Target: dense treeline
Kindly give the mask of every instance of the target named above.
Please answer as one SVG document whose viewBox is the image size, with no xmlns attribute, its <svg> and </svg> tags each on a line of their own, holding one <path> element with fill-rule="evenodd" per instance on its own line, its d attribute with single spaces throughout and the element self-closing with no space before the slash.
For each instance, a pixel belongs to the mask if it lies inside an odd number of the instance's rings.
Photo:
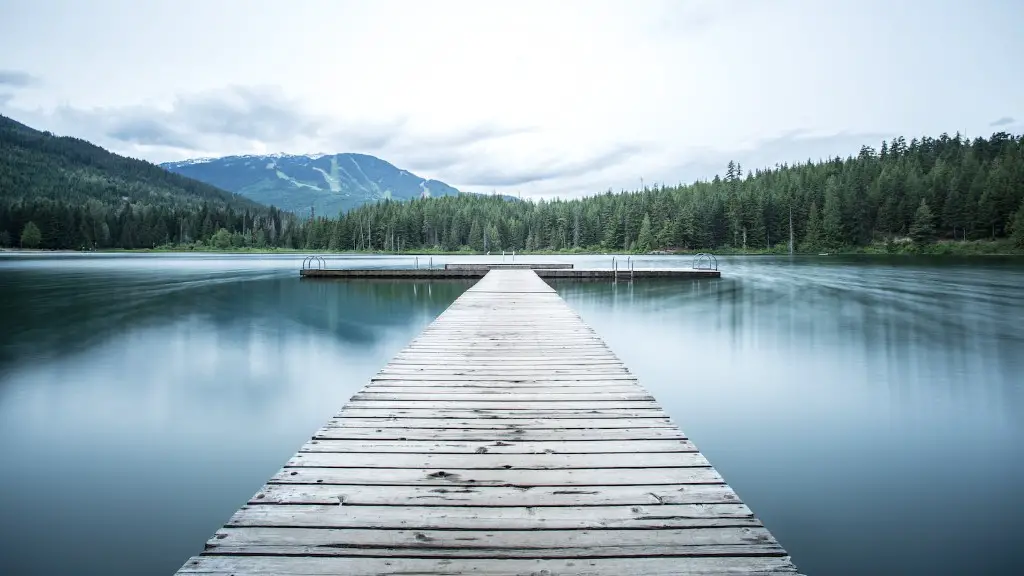
<svg viewBox="0 0 1024 576">
<path fill-rule="evenodd" d="M 30 128 L 0 115 L 0 246 L 18 246 L 57 249 L 148 248 L 169 244 L 204 244 L 218 247 L 267 246 L 300 247 L 304 240 L 303 223 L 293 215 L 269 208 L 203 183 L 174 174 L 150 163 L 116 155 L 80 139 L 56 136 Z"/>
<path fill-rule="evenodd" d="M 747 171 L 730 161 L 723 178 L 672 187 L 658 186 L 631 193 L 606 194 L 569 201 L 524 202 L 470 194 L 404 202 L 388 201 L 366 205 L 335 218 L 319 218 L 309 221 L 166 171 L 150 163 L 114 155 L 85 141 L 38 132 L 0 115 L 0 246 L 78 249 L 147 248 L 171 245 L 207 246 L 215 248 L 278 247 L 314 250 L 454 250 L 500 251 L 570 250 L 645 251 L 664 249 L 708 249 L 785 250 L 792 234 L 797 251 L 835 250 L 883 242 L 888 246 L 927 243 L 936 239 L 979 240 L 1012 238 L 1024 249 L 1024 138 L 1001 133 L 968 141 L 958 135 L 884 142 L 878 150 L 865 146 L 857 156 Z"/>
<path fill-rule="evenodd" d="M 744 173 L 742 167 L 730 161 L 724 178 L 673 187 L 657 186 L 633 193 L 600 195 L 571 201 L 511 202 L 495 198 L 465 195 L 400 203 L 384 202 L 355 209 L 337 219 L 322 218 L 311 224 L 304 246 L 308 248 L 337 250 L 360 249 L 392 250 L 441 249 L 504 250 L 575 249 L 627 250 L 743 248 L 785 250 L 792 230 L 797 250 L 835 250 L 878 242 L 928 242 L 935 239 L 1002 239 L 1014 233 L 1024 246 L 1024 145 L 1021 137 L 1000 133 L 968 141 L 958 135 L 884 142 L 878 150 L 865 146 L 856 157 L 830 159 Z"/>
</svg>

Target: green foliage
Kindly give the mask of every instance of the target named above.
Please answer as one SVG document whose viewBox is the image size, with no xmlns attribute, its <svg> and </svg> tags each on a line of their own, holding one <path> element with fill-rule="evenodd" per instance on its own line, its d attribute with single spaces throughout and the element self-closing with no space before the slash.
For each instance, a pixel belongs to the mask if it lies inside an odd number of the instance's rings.
<svg viewBox="0 0 1024 576">
<path fill-rule="evenodd" d="M 637 239 L 635 246 L 635 249 L 640 252 L 649 252 L 654 247 L 655 239 L 652 230 L 652 225 L 649 216 L 645 214 L 641 224 Z"/>
<path fill-rule="evenodd" d="M 816 202 L 812 201 L 809 212 L 805 235 L 802 244 L 803 251 L 816 251 L 822 247 L 822 238 L 821 225 Z"/>
<path fill-rule="evenodd" d="M 1024 201 L 1022 201 L 1020 206 L 1016 212 L 1015 216 L 1012 222 L 1012 238 L 1015 245 L 1019 248 L 1024 248 Z"/>
<path fill-rule="evenodd" d="M 218 249 L 224 250 L 230 248 L 232 244 L 231 234 L 227 230 L 220 228 L 210 239 L 211 245 Z"/>
<path fill-rule="evenodd" d="M 855 156 L 746 172 L 733 161 L 723 178 L 673 186 L 658 185 L 627 193 L 608 192 L 573 200 L 510 201 L 504 197 L 464 194 L 406 201 L 381 200 L 331 218 L 322 216 L 305 220 L 164 171 L 150 164 L 113 155 L 80 140 L 53 137 L 0 117 L 0 229 L 16 240 L 30 220 L 38 226 L 42 248 L 150 248 L 160 246 L 227 249 L 272 248 L 311 250 L 436 251 L 592 251 L 709 250 L 763 253 L 779 249 L 793 236 L 801 250 L 920 251 L 925 238 L 933 238 L 946 250 L 960 250 L 968 240 L 972 250 L 1004 250 L 1019 234 L 1024 188 L 1024 138 L 1003 133 L 968 141 L 959 135 L 883 142 L 880 153 L 866 146 Z"/>
<path fill-rule="evenodd" d="M 265 246 L 288 248 L 302 244 L 308 226 L 293 215 L 263 206 L 216 188 L 166 171 L 150 163 L 118 156 L 82 140 L 57 136 L 32 129 L 0 115 L 0 233 L 15 239 L 32 222 L 40 237 L 32 245 L 48 249 L 132 249 L 171 245 L 189 245 L 197 241 L 208 243 L 218 229 L 225 229 L 228 236 L 227 247 L 246 247 L 258 241 Z"/>
<path fill-rule="evenodd" d="M 10 233 L 6 230 L 0 230 L 0 247 L 11 247 L 11 237 Z"/>
<path fill-rule="evenodd" d="M 910 228 L 910 236 L 916 243 L 921 244 L 929 242 L 934 240 L 935 236 L 934 216 L 926 201 L 923 198 L 917 210 L 916 209 L 914 220 Z"/>
<path fill-rule="evenodd" d="M 509 201 L 496 197 L 467 195 L 401 202 L 384 201 L 347 212 L 338 220 L 345 231 L 338 249 L 383 249 L 400 244 L 405 250 L 484 250 L 484 236 L 488 250 L 546 251 L 703 250 L 768 252 L 790 238 L 789 213 L 792 206 L 794 235 L 801 250 L 812 252 L 869 249 L 883 250 L 888 238 L 893 252 L 903 251 L 922 200 L 932 209 L 935 240 L 1008 239 L 1011 216 L 1024 197 L 1024 145 L 1021 137 L 996 132 L 991 138 L 968 141 L 958 136 L 883 142 L 884 155 L 865 145 L 856 157 L 756 170 L 746 176 L 735 161 L 722 178 L 674 186 L 656 186 L 629 193 L 606 193 L 573 200 Z M 310 248 L 327 248 L 325 237 L 316 236 Z"/>
<path fill-rule="evenodd" d="M 25 248 L 38 248 L 42 241 L 42 235 L 39 229 L 34 222 L 29 221 L 24 228 L 21 235 L 21 245 Z"/>
</svg>

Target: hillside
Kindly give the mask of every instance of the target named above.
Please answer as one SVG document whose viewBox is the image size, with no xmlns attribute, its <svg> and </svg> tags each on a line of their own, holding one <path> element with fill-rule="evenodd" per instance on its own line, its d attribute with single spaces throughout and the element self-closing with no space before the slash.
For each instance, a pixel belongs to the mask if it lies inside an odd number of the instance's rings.
<svg viewBox="0 0 1024 576">
<path fill-rule="evenodd" d="M 467 195 L 417 202 L 368 205 L 352 211 L 339 220 L 318 222 L 307 233 L 307 245 L 341 249 L 378 248 L 399 245 L 407 249 L 540 250 L 634 251 L 715 249 L 785 252 L 792 233 L 797 250 L 814 253 L 850 250 L 923 251 L 1010 249 L 1013 243 L 1024 249 L 1024 137 L 999 132 L 989 138 L 925 137 L 908 141 L 901 137 L 874 148 L 864 145 L 857 156 L 747 171 L 731 161 L 723 177 L 685 185 L 649 188 L 631 193 L 605 194 L 568 201 L 516 202 Z M 977 247 L 964 246 L 962 240 L 977 240 Z"/>
<path fill-rule="evenodd" d="M 262 242 L 264 246 L 290 242 L 292 234 L 300 232 L 292 216 L 207 184 L 165 170 L 151 163 L 117 155 L 81 139 L 57 136 L 31 128 L 4 116 L 0 116 L 0 246 L 19 246 L 26 226 L 30 221 L 35 229 L 25 247 L 58 248 L 135 248 L 182 242 L 209 241 L 219 229 L 249 238 L 236 238 L 234 242 Z"/>
<path fill-rule="evenodd" d="M 311 207 L 317 215 L 333 216 L 364 204 L 386 199 L 403 200 L 460 194 L 458 190 L 442 182 L 424 179 L 373 156 L 345 153 L 332 155 L 248 155 L 165 163 L 161 166 L 173 172 L 208 183 L 264 204 L 271 204 L 303 216 L 309 216 Z"/>
</svg>

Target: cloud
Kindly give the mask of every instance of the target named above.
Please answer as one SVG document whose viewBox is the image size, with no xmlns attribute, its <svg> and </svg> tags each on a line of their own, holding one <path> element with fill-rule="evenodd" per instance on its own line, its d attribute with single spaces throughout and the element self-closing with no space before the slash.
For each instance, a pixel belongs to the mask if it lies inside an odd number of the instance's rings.
<svg viewBox="0 0 1024 576">
<path fill-rule="evenodd" d="M 32 75 L 22 71 L 10 70 L 0 70 L 0 86 L 5 86 L 9 87 L 22 88 L 38 84 L 40 82 L 38 78 Z"/>
<path fill-rule="evenodd" d="M 14 95 L 9 93 L 0 93 L 0 107 L 4 107 L 13 99 Z"/>
<path fill-rule="evenodd" d="M 303 153 L 314 152 L 360 152 L 378 155 L 389 160 L 401 159 L 403 169 L 438 170 L 466 162 L 474 145 L 535 132 L 538 128 L 490 122 L 458 126 L 446 126 L 444 132 L 410 124 L 408 116 L 400 115 L 385 118 L 343 117 L 315 112 L 301 102 L 291 98 L 278 88 L 262 86 L 232 86 L 221 89 L 182 94 L 163 105 L 154 104 L 87 108 L 64 105 L 51 110 L 19 110 L 29 123 L 57 133 L 79 136 L 122 153 L 142 153 L 157 161 L 182 159 L 188 157 L 277 152 Z"/>
<path fill-rule="evenodd" d="M 997 127 L 1004 126 L 1012 124 L 1016 121 L 1014 118 L 1009 116 L 1005 116 L 991 122 L 988 126 Z"/>
<path fill-rule="evenodd" d="M 640 152 L 641 146 L 633 144 L 625 144 L 578 159 L 570 160 L 547 159 L 530 163 L 522 163 L 502 162 L 500 158 L 493 159 L 501 162 L 498 166 L 474 163 L 469 166 L 454 167 L 450 172 L 452 179 L 468 186 L 487 187 L 500 187 L 515 186 L 553 180 L 572 178 L 616 167 Z"/>
<path fill-rule="evenodd" d="M 152 118 L 139 117 L 137 118 L 124 118 L 119 120 L 108 130 L 107 135 L 112 138 L 119 141 L 152 146 L 164 146 L 176 148 L 191 148 L 195 143 L 167 126 Z"/>
</svg>

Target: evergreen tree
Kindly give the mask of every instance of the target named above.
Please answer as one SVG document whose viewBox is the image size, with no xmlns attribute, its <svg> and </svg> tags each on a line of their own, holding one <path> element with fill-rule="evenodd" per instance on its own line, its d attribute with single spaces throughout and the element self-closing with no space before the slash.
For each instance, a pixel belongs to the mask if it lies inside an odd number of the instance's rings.
<svg viewBox="0 0 1024 576">
<path fill-rule="evenodd" d="M 24 227 L 21 236 L 21 245 L 25 248 L 38 248 L 42 242 L 42 235 L 40 230 L 34 222 L 30 221 Z"/>
<path fill-rule="evenodd" d="M 1011 225 L 1012 231 L 1012 238 L 1016 246 L 1020 248 L 1024 248 L 1024 201 L 1022 201 L 1016 213 Z"/>
<path fill-rule="evenodd" d="M 638 235 L 637 240 L 634 245 L 634 250 L 644 253 L 651 251 L 655 241 L 650 218 L 647 214 L 645 214 L 642 221 Z"/>
<path fill-rule="evenodd" d="M 815 251 L 821 247 L 822 243 L 822 239 L 821 224 L 819 220 L 819 216 L 816 203 L 812 201 L 810 208 L 804 239 L 802 245 L 804 250 L 811 251 Z"/>
<path fill-rule="evenodd" d="M 934 216 L 925 199 L 922 199 L 918 208 L 915 213 L 913 222 L 910 228 L 910 236 L 916 243 L 921 244 L 934 240 L 935 236 Z"/>
<path fill-rule="evenodd" d="M 832 249 L 840 248 L 845 242 L 843 230 L 842 213 L 840 204 L 838 183 L 835 176 L 830 177 L 826 186 L 825 199 L 821 225 L 821 244 L 826 247 Z"/>
<path fill-rule="evenodd" d="M 471 225 L 469 233 L 468 244 L 471 249 L 477 252 L 483 252 L 484 246 L 483 231 L 478 221 L 474 219 Z"/>
</svg>

